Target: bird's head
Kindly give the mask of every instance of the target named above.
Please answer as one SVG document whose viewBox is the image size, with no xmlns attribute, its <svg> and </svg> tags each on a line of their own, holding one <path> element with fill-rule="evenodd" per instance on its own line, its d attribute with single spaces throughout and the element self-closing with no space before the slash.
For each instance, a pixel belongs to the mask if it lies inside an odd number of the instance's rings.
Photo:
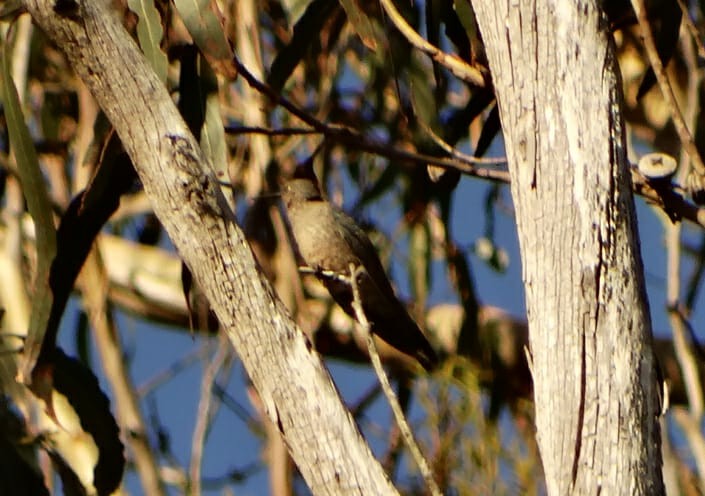
<svg viewBox="0 0 705 496">
<path fill-rule="evenodd" d="M 284 184 L 281 191 L 282 197 L 285 204 L 288 208 L 299 203 L 314 201 L 321 201 L 323 200 L 316 176 L 313 171 L 312 164 L 306 163 L 296 168 L 293 178 Z"/>
</svg>

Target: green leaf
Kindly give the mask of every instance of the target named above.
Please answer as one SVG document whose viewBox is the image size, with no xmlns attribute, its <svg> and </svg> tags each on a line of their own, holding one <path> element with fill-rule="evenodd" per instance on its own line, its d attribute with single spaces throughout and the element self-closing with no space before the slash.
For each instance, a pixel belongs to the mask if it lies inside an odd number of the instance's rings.
<svg viewBox="0 0 705 496">
<path fill-rule="evenodd" d="M 161 19 L 153 1 L 141 0 L 128 0 L 128 7 L 138 16 L 137 33 L 140 45 L 145 56 L 161 81 L 166 82 L 167 76 L 168 60 L 166 54 L 161 50 L 160 45 L 163 34 Z"/>
<path fill-rule="evenodd" d="M 418 304 L 419 308 L 425 308 L 426 302 L 430 289 L 431 238 L 428 226 L 422 222 L 415 222 L 410 229 L 409 252 L 409 266 L 410 280 L 414 299 Z"/>
<path fill-rule="evenodd" d="M 205 121 L 201 133 L 200 143 L 202 150 L 210 162 L 219 180 L 228 181 L 227 154 L 226 140 L 222 117 L 221 116 L 218 94 L 214 93 L 207 96 Z"/>
<path fill-rule="evenodd" d="M 364 11 L 359 6 L 356 0 L 339 0 L 346 13 L 349 22 L 364 44 L 372 51 L 376 51 L 378 45 L 377 40 L 377 36 L 374 24 Z"/>
<path fill-rule="evenodd" d="M 470 39 L 474 38 L 477 34 L 477 26 L 474 12 L 470 3 L 468 0 L 454 0 L 454 8 L 457 14 L 459 20 L 465 29 Z"/>
<path fill-rule="evenodd" d="M 280 91 L 297 66 L 315 44 L 325 24 L 340 8 L 336 3 L 330 0 L 313 0 L 299 18 L 293 28 L 293 34 L 287 45 L 278 51 L 272 63 L 267 81 L 274 91 Z"/>
<path fill-rule="evenodd" d="M 411 91 L 411 102 L 415 117 L 429 128 L 434 130 L 435 134 L 440 134 L 438 113 L 432 87 L 429 83 L 430 77 L 420 61 L 417 57 L 413 57 L 409 66 L 408 71 L 409 82 Z"/>
<path fill-rule="evenodd" d="M 27 338 L 25 345 L 26 368 L 32 367 L 39 353 L 49 317 L 53 298 L 49 283 L 50 267 L 56 253 L 56 230 L 54 224 L 51 205 L 32 138 L 25 122 L 19 97 L 11 75 L 10 63 L 11 51 L 11 44 L 6 42 L 2 58 L 1 70 L 2 80 L 2 97 L 11 149 L 14 153 L 20 180 L 29 211 L 35 225 L 37 258 L 37 270 L 34 285 L 33 302 Z M 26 374 L 29 370 L 22 370 L 24 381 L 29 378 Z"/>
<path fill-rule="evenodd" d="M 181 70 L 179 82 L 179 93 L 178 107 L 180 112 L 193 134 L 200 137 L 201 148 L 208 159 L 219 179 L 227 179 L 227 148 L 224 128 L 219 106 L 218 79 L 206 59 L 200 55 L 195 46 L 191 45 L 184 49 L 181 55 Z"/>
<path fill-rule="evenodd" d="M 175 5 L 195 43 L 214 69 L 228 77 L 233 78 L 237 75 L 232 63 L 233 53 L 222 25 L 220 13 L 217 6 L 213 0 L 173 0 Z"/>
<path fill-rule="evenodd" d="M 200 142 L 201 148 L 211 164 L 219 180 L 228 180 L 227 156 L 227 147 L 223 121 L 220 110 L 218 87 L 218 80 L 207 61 L 202 58 L 199 67 L 202 91 L 206 93 L 205 98 L 206 108 L 204 121 L 201 129 Z"/>
</svg>

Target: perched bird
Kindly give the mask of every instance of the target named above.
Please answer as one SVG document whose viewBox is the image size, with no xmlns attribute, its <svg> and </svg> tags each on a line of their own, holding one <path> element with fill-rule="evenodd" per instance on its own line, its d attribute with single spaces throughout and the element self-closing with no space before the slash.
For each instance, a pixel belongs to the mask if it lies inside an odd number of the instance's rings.
<svg viewBox="0 0 705 496">
<path fill-rule="evenodd" d="M 358 290 L 364 313 L 370 324 L 370 330 L 394 348 L 413 357 L 427 370 L 431 370 L 438 362 L 436 354 L 424 335 L 395 294 L 373 245 L 365 233 L 352 218 L 323 198 L 316 178 L 309 164 L 298 168 L 293 179 L 282 187 L 282 196 L 297 250 L 302 259 L 315 273 L 328 290 L 334 300 L 351 317 L 356 318 L 353 306 L 353 293 L 351 285 L 340 277 L 332 277 L 331 274 L 350 279 L 350 264 L 364 267 L 365 271 L 358 271 Z"/>
</svg>

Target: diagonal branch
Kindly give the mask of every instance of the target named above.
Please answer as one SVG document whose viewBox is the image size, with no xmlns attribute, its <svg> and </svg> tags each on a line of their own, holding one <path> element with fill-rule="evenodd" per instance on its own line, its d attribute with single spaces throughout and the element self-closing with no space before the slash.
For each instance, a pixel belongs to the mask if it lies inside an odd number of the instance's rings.
<svg viewBox="0 0 705 496">
<path fill-rule="evenodd" d="M 365 273 L 365 268 L 351 263 L 349 267 L 350 275 L 346 276 L 330 271 L 319 271 L 325 277 L 338 280 L 351 286 L 353 294 L 352 306 L 354 310 L 357 322 L 359 323 L 365 337 L 370 358 L 383 391 L 391 408 L 402 436 L 430 491 L 433 496 L 440 496 L 442 493 L 434 479 L 429 465 L 414 438 L 413 434 L 382 365 L 373 336 L 370 330 L 370 324 L 362 307 L 358 284 L 358 276 Z M 303 267 L 301 272 L 310 272 L 309 268 Z"/>
<path fill-rule="evenodd" d="M 439 64 L 443 66 L 460 79 L 477 87 L 485 87 L 486 83 L 483 74 L 477 69 L 458 57 L 447 53 L 430 43 L 417 33 L 406 21 L 394 5 L 391 0 L 380 0 L 380 4 L 395 26 L 409 42 L 412 45 L 427 55 Z"/>
<path fill-rule="evenodd" d="M 77 8 L 69 18 L 57 13 L 54 0 L 25 0 L 24 4 L 36 23 L 56 45 L 64 50 L 73 69 L 85 83 L 114 126 L 134 164 L 157 216 L 207 298 L 263 401 L 265 411 L 286 439 L 290 453 L 312 491 L 317 494 L 337 494 L 354 491 L 359 494 L 397 494 L 396 490 L 365 442 L 320 359 L 261 273 L 212 170 L 162 82 L 151 69 L 137 45 L 104 2 L 72 2 Z"/>
</svg>

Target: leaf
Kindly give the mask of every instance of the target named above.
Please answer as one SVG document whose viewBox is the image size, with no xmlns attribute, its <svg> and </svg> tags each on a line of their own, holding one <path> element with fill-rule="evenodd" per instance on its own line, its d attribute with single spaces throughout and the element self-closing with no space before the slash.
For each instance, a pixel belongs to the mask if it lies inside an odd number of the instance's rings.
<svg viewBox="0 0 705 496">
<path fill-rule="evenodd" d="M 363 10 L 359 6 L 356 0 L 339 0 L 346 13 L 348 20 L 360 38 L 364 45 L 372 51 L 376 51 L 378 46 L 376 33 L 374 24 Z"/>
<path fill-rule="evenodd" d="M 449 12 L 446 20 L 448 36 L 459 49 L 461 58 L 468 61 L 472 64 L 479 63 L 483 65 L 487 65 L 485 50 L 482 38 L 481 38 L 475 15 L 470 0 L 454 0 L 453 7 L 457 15 L 451 16 Z M 461 33 L 461 29 L 465 29 L 465 36 Z"/>
<path fill-rule="evenodd" d="M 443 20 L 446 26 L 445 32 L 451 42 L 456 46 L 458 56 L 467 62 L 471 62 L 471 47 L 470 36 L 477 35 L 477 29 L 474 23 L 474 14 L 467 0 L 455 0 L 452 6 L 448 4 L 444 10 Z M 463 3 L 463 5 L 458 5 L 458 3 Z"/>
<path fill-rule="evenodd" d="M 422 67 L 418 60 L 414 58 L 409 67 L 409 81 L 411 92 L 411 100 L 414 116 L 428 128 L 439 134 L 439 127 L 438 112 L 432 88 L 429 82 L 429 77 Z"/>
<path fill-rule="evenodd" d="M 218 180 L 228 180 L 227 150 L 226 139 L 222 116 L 221 116 L 217 77 L 206 60 L 201 59 L 200 70 L 200 79 L 206 83 L 201 86 L 206 91 L 205 100 L 205 120 L 201 128 L 200 141 L 201 148 L 212 166 Z"/>
<path fill-rule="evenodd" d="M 474 38 L 477 34 L 477 26 L 475 16 L 470 3 L 469 0 L 454 0 L 454 9 L 460 22 L 465 30 L 470 39 Z"/>
<path fill-rule="evenodd" d="M 178 109 L 181 115 L 184 119 L 191 132 L 194 136 L 200 136 L 201 131 L 205 118 L 205 101 L 207 93 L 202 87 L 202 81 L 199 76 L 198 65 L 198 51 L 194 45 L 186 45 L 180 53 L 180 65 Z"/>
<path fill-rule="evenodd" d="M 121 483 L 125 465 L 124 448 L 119 436 L 119 428 L 110 410 L 110 402 L 102 390 L 94 373 L 79 361 L 66 355 L 58 346 L 52 355 L 51 360 L 47 365 L 52 371 L 52 396 L 60 395 L 66 399 L 66 403 L 62 402 L 61 406 L 69 406 L 78 418 L 82 431 L 90 436 L 98 450 L 97 459 L 89 461 L 93 464 L 93 483 L 98 495 L 108 495 L 113 493 Z M 74 473 L 84 473 L 74 466 L 78 459 L 85 464 L 87 455 L 92 454 L 89 447 L 78 444 L 86 438 L 70 431 L 71 442 L 66 445 L 52 445 Z M 60 419 L 67 418 L 66 414 L 55 416 L 47 412 L 58 424 Z M 83 448 L 87 453 L 82 457 L 75 457 L 75 451 Z"/>
<path fill-rule="evenodd" d="M 486 153 L 494 139 L 501 129 L 501 125 L 499 115 L 499 107 L 495 104 L 491 110 L 483 126 L 474 154 L 477 157 L 481 157 Z"/>
<path fill-rule="evenodd" d="M 227 148 L 224 128 L 220 110 L 218 95 L 218 81 L 207 60 L 200 56 L 197 50 L 192 46 L 185 46 L 181 56 L 181 69 L 179 83 L 180 92 L 178 106 L 180 112 L 194 136 L 200 136 L 200 142 L 201 148 L 212 166 L 217 178 L 222 179 L 227 178 Z"/>
<path fill-rule="evenodd" d="M 315 40 L 319 37 L 324 25 L 340 7 L 336 2 L 329 0 L 313 0 L 293 28 L 293 34 L 289 43 L 278 52 L 271 66 L 267 82 L 275 92 L 280 92 L 295 68 L 305 55 Z"/>
<path fill-rule="evenodd" d="M 430 279 L 431 242 L 430 233 L 427 225 L 422 222 L 415 222 L 411 227 L 410 231 L 409 252 L 409 266 L 410 280 L 412 287 L 413 296 L 419 308 L 425 308 L 430 288 Z"/>
<path fill-rule="evenodd" d="M 22 188 L 30 214 L 34 222 L 36 233 L 37 269 L 34 283 L 33 302 L 25 348 L 25 360 L 20 371 L 20 378 L 24 381 L 30 380 L 32 369 L 39 354 L 50 313 L 53 297 L 49 284 L 49 275 L 51 263 L 55 256 L 57 248 L 56 236 L 51 205 L 32 139 L 24 119 L 18 94 L 11 76 L 10 64 L 11 44 L 6 42 L 2 59 L 2 97 L 11 148 L 14 153 Z"/>
<path fill-rule="evenodd" d="M 426 22 L 426 38 L 433 46 L 439 46 L 440 38 L 441 13 L 444 6 L 440 0 L 426 0 L 425 4 Z M 441 86 L 442 76 L 440 64 L 436 60 L 432 60 L 434 78 L 437 89 Z"/>
<path fill-rule="evenodd" d="M 122 149 L 117 134 L 113 133 L 108 142 L 97 170 L 86 190 L 75 196 L 64 213 L 56 233 L 57 243 L 56 254 L 49 271 L 49 286 L 53 296 L 49 317 L 44 328 L 44 342 L 37 362 L 38 366 L 53 349 L 60 322 L 76 279 L 98 233 L 119 205 L 120 196 L 128 190 L 136 178 L 136 173 L 128 156 Z"/>
<path fill-rule="evenodd" d="M 234 55 L 229 43 L 221 20 L 222 16 L 214 0 L 174 0 L 174 4 L 183 20 L 186 27 L 194 41 L 211 65 L 213 69 L 229 78 L 234 78 L 237 74 L 232 61 Z"/>
<path fill-rule="evenodd" d="M 437 131 L 438 127 L 438 115 L 431 87 L 428 83 L 428 78 L 420 74 L 416 71 L 410 71 L 410 81 L 412 106 L 414 111 L 415 117 L 421 121 L 426 127 Z M 424 85 L 424 78 L 426 81 Z"/>
<path fill-rule="evenodd" d="M 475 285 L 471 272 L 470 264 L 462 250 L 459 250 L 456 245 L 451 243 L 446 251 L 446 261 L 449 277 L 455 286 L 458 294 L 460 298 L 460 302 L 464 310 L 465 318 L 458 340 L 458 353 L 470 353 L 474 352 L 478 349 L 478 326 L 479 304 L 477 297 Z"/>
<path fill-rule="evenodd" d="M 353 209 L 354 212 L 356 212 L 388 192 L 394 185 L 399 178 L 400 170 L 398 167 L 388 166 L 383 171 L 372 186 L 364 190 L 358 199 Z"/>
<path fill-rule="evenodd" d="M 139 20 L 137 26 L 137 34 L 140 45 L 145 56 L 156 73 L 162 82 L 166 82 L 167 78 L 168 60 L 166 54 L 161 50 L 160 46 L 163 33 L 161 18 L 158 11 L 155 6 L 154 1 L 140 0 L 128 0 L 128 7 L 138 16 Z"/>
</svg>

